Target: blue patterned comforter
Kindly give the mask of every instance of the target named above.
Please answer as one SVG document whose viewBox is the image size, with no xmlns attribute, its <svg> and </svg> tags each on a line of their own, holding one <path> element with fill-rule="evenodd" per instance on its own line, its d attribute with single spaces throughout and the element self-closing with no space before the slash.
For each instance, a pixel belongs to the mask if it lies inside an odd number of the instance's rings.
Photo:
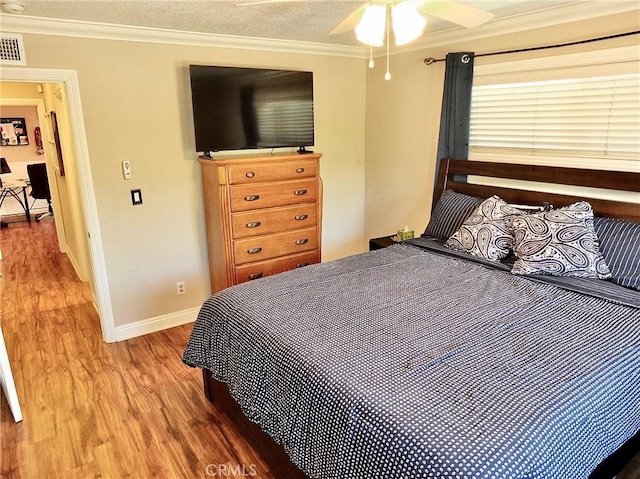
<svg viewBox="0 0 640 479">
<path fill-rule="evenodd" d="M 209 369 L 218 380 L 225 382 L 247 416 L 284 447 L 294 463 L 311 478 L 524 478 L 575 479 L 588 477 L 595 467 L 640 429 L 640 309 L 487 268 L 481 264 L 429 252 L 413 246 L 397 245 L 388 248 L 316 265 L 228 288 L 205 301 L 182 358 L 187 365 Z"/>
</svg>

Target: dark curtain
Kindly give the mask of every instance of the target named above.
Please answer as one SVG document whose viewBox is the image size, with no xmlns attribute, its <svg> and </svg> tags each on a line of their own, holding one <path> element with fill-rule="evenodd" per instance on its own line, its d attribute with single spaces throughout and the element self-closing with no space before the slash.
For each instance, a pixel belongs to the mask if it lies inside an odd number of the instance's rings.
<svg viewBox="0 0 640 479">
<path fill-rule="evenodd" d="M 464 159 L 468 159 L 471 98 L 472 91 L 474 56 L 474 52 L 447 53 L 443 98 L 435 175 L 435 183 L 438 179 L 440 159 L 446 157 Z M 438 200 L 434 197 L 434 204 Z"/>
</svg>

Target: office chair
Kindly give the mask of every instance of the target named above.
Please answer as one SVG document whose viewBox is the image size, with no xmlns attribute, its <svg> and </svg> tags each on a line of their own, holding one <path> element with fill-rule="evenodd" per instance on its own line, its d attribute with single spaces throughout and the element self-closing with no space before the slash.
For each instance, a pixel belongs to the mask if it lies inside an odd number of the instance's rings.
<svg viewBox="0 0 640 479">
<path fill-rule="evenodd" d="M 4 174 L 9 174 L 12 172 L 8 164 L 7 160 L 3 157 L 1 158 L 0 159 L 0 188 L 2 185 L 2 180 L 1 175 Z"/>
<path fill-rule="evenodd" d="M 43 199 L 47 200 L 48 206 L 48 212 L 42 214 L 35 217 L 37 222 L 42 218 L 48 216 L 53 216 L 53 212 L 51 202 L 51 197 L 45 163 L 40 163 L 36 164 L 32 164 L 26 165 L 31 187 L 30 197 L 31 195 L 34 199 Z"/>
</svg>

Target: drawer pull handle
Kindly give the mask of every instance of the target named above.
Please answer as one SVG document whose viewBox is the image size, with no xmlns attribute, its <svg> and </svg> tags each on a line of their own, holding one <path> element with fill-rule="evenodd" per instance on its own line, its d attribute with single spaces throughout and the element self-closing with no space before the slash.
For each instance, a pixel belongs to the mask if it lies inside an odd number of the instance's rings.
<svg viewBox="0 0 640 479">
<path fill-rule="evenodd" d="M 253 280 L 261 278 L 263 276 L 263 272 L 258 272 L 260 273 L 255 273 L 248 276 L 249 280 Z"/>
<path fill-rule="evenodd" d="M 298 221 L 304 220 L 308 218 L 308 215 L 306 214 L 295 215 L 295 220 L 299 220 Z"/>
<path fill-rule="evenodd" d="M 305 170 L 304 168 L 300 167 L 296 169 L 296 173 L 300 173 L 299 174 L 304 172 Z"/>
<path fill-rule="evenodd" d="M 294 195 L 300 196 L 303 195 L 307 194 L 308 190 L 304 189 L 294 190 Z"/>
<path fill-rule="evenodd" d="M 245 176 L 248 178 L 253 178 L 255 176 L 255 172 L 250 171 L 245 174 Z"/>
<path fill-rule="evenodd" d="M 259 199 L 261 197 L 258 195 L 247 195 L 249 196 L 245 196 L 244 199 L 246 201 L 255 201 Z"/>
<path fill-rule="evenodd" d="M 256 254 L 261 252 L 262 250 L 262 248 L 260 247 L 254 247 L 256 248 L 251 248 L 247 250 L 247 253 L 250 254 Z"/>
<path fill-rule="evenodd" d="M 305 238 L 303 239 L 299 239 L 295 241 L 296 245 L 302 245 L 307 243 L 308 241 L 309 240 Z"/>
<path fill-rule="evenodd" d="M 261 222 L 257 221 L 258 222 L 254 222 L 246 223 L 246 228 L 255 228 L 261 225 Z"/>
<path fill-rule="evenodd" d="M 309 265 L 309 263 L 307 262 L 303 262 L 305 263 L 300 263 L 296 264 L 296 268 L 299 268 L 304 267 Z"/>
</svg>

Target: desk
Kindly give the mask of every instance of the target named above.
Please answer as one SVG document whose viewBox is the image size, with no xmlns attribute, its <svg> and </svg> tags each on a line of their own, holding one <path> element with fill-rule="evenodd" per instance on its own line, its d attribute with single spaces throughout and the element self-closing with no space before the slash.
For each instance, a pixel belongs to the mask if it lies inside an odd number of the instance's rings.
<svg viewBox="0 0 640 479">
<path fill-rule="evenodd" d="M 0 208 L 7 197 L 14 197 L 21 205 L 25 213 L 26 220 L 31 224 L 31 218 L 29 210 L 29 206 L 27 196 L 27 189 L 28 185 L 26 181 L 22 180 L 13 180 L 7 181 L 5 180 L 0 188 Z M 20 196 L 20 191 L 22 194 L 22 199 Z"/>
</svg>

